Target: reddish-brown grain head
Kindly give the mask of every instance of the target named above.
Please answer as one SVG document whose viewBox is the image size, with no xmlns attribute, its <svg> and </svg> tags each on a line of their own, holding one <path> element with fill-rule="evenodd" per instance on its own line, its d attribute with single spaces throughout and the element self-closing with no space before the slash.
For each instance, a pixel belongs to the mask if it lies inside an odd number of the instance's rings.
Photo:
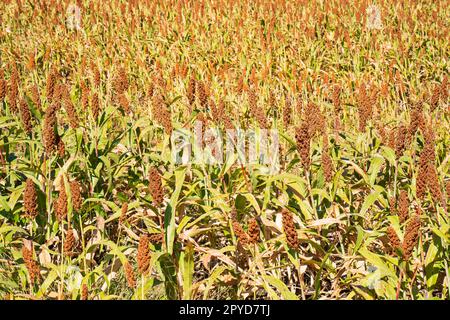
<svg viewBox="0 0 450 320">
<path fill-rule="evenodd" d="M 125 201 L 122 205 L 120 218 L 119 219 L 119 223 L 121 223 L 121 224 L 125 222 L 127 218 L 128 207 L 128 203 L 126 202 Z"/>
<path fill-rule="evenodd" d="M 192 75 L 189 81 L 187 91 L 187 95 L 189 103 L 190 106 L 192 107 L 195 101 L 196 87 L 196 81 L 194 76 Z"/>
<path fill-rule="evenodd" d="M 57 70 L 55 66 L 53 66 L 51 70 L 49 72 L 47 76 L 46 87 L 46 91 L 47 101 L 52 102 L 53 97 L 55 90 L 57 79 Z"/>
<path fill-rule="evenodd" d="M 387 229 L 387 233 L 389 241 L 389 244 L 391 248 L 391 252 L 395 252 L 396 249 L 401 248 L 401 243 L 399 238 L 395 230 L 392 226 L 389 226 Z"/>
<path fill-rule="evenodd" d="M 0 69 L 0 102 L 1 102 L 5 99 L 7 90 L 7 83 L 5 79 L 4 78 L 4 73 L 3 69 Z"/>
<path fill-rule="evenodd" d="M 64 158 L 65 154 L 65 145 L 64 141 L 63 141 L 61 136 L 58 135 L 57 138 L 57 151 L 60 158 Z"/>
<path fill-rule="evenodd" d="M 203 81 L 197 81 L 197 86 L 195 90 L 195 93 L 198 100 L 203 111 L 207 111 L 206 110 L 208 107 L 208 97 L 206 91 L 205 85 Z"/>
<path fill-rule="evenodd" d="M 40 277 L 40 269 L 38 263 L 34 260 L 33 253 L 34 251 L 32 246 L 31 249 L 30 249 L 23 245 L 22 250 L 22 254 L 25 265 L 29 274 L 30 283 L 33 285 Z"/>
<path fill-rule="evenodd" d="M 250 240 L 248 235 L 244 230 L 241 225 L 237 220 L 233 220 L 232 223 L 233 230 L 236 237 L 239 243 L 244 246 L 248 244 L 249 244 Z"/>
<path fill-rule="evenodd" d="M 57 132 L 56 134 L 57 126 L 57 121 L 56 112 L 57 108 L 56 104 L 52 104 L 46 109 L 44 119 L 43 133 L 42 135 L 46 154 L 48 156 L 56 149 L 57 145 Z"/>
<path fill-rule="evenodd" d="M 31 178 L 27 178 L 26 183 L 26 184 L 23 195 L 24 203 L 24 207 L 26 216 L 32 219 L 34 219 L 38 214 L 38 201 L 37 194 L 34 182 Z"/>
<path fill-rule="evenodd" d="M 396 141 L 395 148 L 396 156 L 399 157 L 403 154 L 407 146 L 407 141 L 408 129 L 406 125 L 403 124 L 398 127 L 396 134 Z"/>
<path fill-rule="evenodd" d="M 33 126 L 32 127 L 31 113 L 28 106 L 27 101 L 26 103 L 25 99 L 21 99 L 19 104 L 21 117 L 23 126 L 26 133 L 30 134 L 32 132 Z"/>
<path fill-rule="evenodd" d="M 282 220 L 283 228 L 288 246 L 293 249 L 297 249 L 299 246 L 299 241 L 297 232 L 295 226 L 292 213 L 288 210 L 284 208 L 283 207 L 282 214 Z"/>
<path fill-rule="evenodd" d="M 249 238 L 251 243 L 258 243 L 260 239 L 260 229 L 256 219 L 255 218 L 251 218 L 249 221 L 248 226 L 248 232 Z"/>
<path fill-rule="evenodd" d="M 131 288 L 135 288 L 136 286 L 135 274 L 134 273 L 133 268 L 129 262 L 127 260 L 124 265 L 124 269 L 128 287 Z"/>
<path fill-rule="evenodd" d="M 162 244 L 164 240 L 164 233 L 154 233 L 149 235 L 149 242 L 153 244 Z"/>
<path fill-rule="evenodd" d="M 30 90 L 31 92 L 31 100 L 32 100 L 34 105 L 36 109 L 41 110 L 42 108 L 40 96 L 39 89 L 37 85 L 33 85 Z"/>
<path fill-rule="evenodd" d="M 407 192 L 405 190 L 401 190 L 400 193 L 398 203 L 398 214 L 400 222 L 401 223 L 405 222 L 408 219 L 409 215 L 409 201 Z"/>
<path fill-rule="evenodd" d="M 65 256 L 70 257 L 74 256 L 75 252 L 74 253 L 76 246 L 76 241 L 73 229 L 70 228 L 67 232 L 64 241 L 64 249 L 63 247 L 64 254 Z"/>
<path fill-rule="evenodd" d="M 292 110 L 292 99 L 290 96 L 286 96 L 285 99 L 285 105 L 283 111 L 283 124 L 285 129 L 289 128 L 290 122 L 291 122 Z"/>
<path fill-rule="evenodd" d="M 420 218 L 418 215 L 414 215 L 408 223 L 406 227 L 404 239 L 402 245 L 403 255 L 405 260 L 409 260 L 411 256 L 416 244 L 419 237 L 420 227 Z"/>
<path fill-rule="evenodd" d="M 140 274 L 146 274 L 148 271 L 150 264 L 150 260 L 151 256 L 149 246 L 149 240 L 148 235 L 145 234 L 140 236 L 138 248 L 137 260 L 138 264 L 138 270 Z"/>
<path fill-rule="evenodd" d="M 76 110 L 74 105 L 70 97 L 69 87 L 65 86 L 61 86 L 61 93 L 62 97 L 61 97 L 68 115 L 70 126 L 73 128 L 77 128 L 79 124 L 79 122 Z"/>
<path fill-rule="evenodd" d="M 73 209 L 76 211 L 74 212 L 79 212 L 81 208 L 82 204 L 81 190 L 81 186 L 79 182 L 77 180 L 74 180 L 70 181 L 70 188 L 71 192 Z"/>
<path fill-rule="evenodd" d="M 305 170 L 309 170 L 310 160 L 310 138 L 308 130 L 308 126 L 305 122 L 301 126 L 296 129 L 296 136 L 295 134 L 297 145 L 297 149 L 300 156 L 301 162 Z"/>
<path fill-rule="evenodd" d="M 95 121 L 96 120 L 97 120 L 100 111 L 99 100 L 98 94 L 95 91 L 92 95 L 91 102 L 91 107 L 92 115 Z"/>
<path fill-rule="evenodd" d="M 158 207 L 163 203 L 164 197 L 164 191 L 162 185 L 162 180 L 161 176 L 159 172 L 156 167 L 151 166 L 149 172 L 149 191 L 152 196 L 154 205 Z"/>
<path fill-rule="evenodd" d="M 127 114 L 131 112 L 130 105 L 130 103 L 128 99 L 124 93 L 118 95 L 118 100 L 119 104 L 123 111 Z"/>
<path fill-rule="evenodd" d="M 85 283 L 82 285 L 80 299 L 83 300 L 88 300 L 88 287 Z"/>
</svg>

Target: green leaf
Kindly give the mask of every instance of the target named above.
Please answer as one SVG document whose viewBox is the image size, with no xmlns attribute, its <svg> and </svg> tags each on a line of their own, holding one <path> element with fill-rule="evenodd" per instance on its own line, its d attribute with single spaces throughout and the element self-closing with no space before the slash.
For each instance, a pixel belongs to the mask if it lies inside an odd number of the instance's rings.
<svg viewBox="0 0 450 320">
<path fill-rule="evenodd" d="M 439 251 L 437 247 L 435 246 L 434 242 L 431 242 L 426 255 L 425 262 L 425 270 L 426 276 L 427 282 L 426 280 L 428 290 L 432 290 L 436 283 L 437 282 L 440 269 L 435 267 L 434 265 L 436 257 Z"/>
<path fill-rule="evenodd" d="M 164 280 L 165 289 L 167 298 L 170 300 L 178 299 L 178 289 L 176 275 L 176 266 L 175 266 L 171 255 L 167 254 L 162 254 L 158 260 L 159 264 L 160 272 Z"/>
<path fill-rule="evenodd" d="M 206 286 L 205 290 L 203 294 L 203 300 L 206 300 L 208 297 L 209 291 L 211 290 L 212 286 L 216 281 L 217 278 L 227 269 L 226 267 L 222 265 L 218 265 L 213 271 L 207 280 L 208 280 Z"/>
<path fill-rule="evenodd" d="M 393 270 L 388 267 L 379 256 L 369 251 L 364 247 L 359 250 L 360 254 L 370 263 L 379 269 L 381 273 L 381 277 L 386 276 L 390 277 L 397 281 L 397 277 Z"/>
<path fill-rule="evenodd" d="M 288 287 L 279 279 L 273 276 L 269 276 L 265 275 L 263 277 L 265 281 L 269 283 L 270 285 L 274 287 L 279 291 L 281 295 L 284 300 L 299 300 L 296 294 L 290 291 Z"/>
<path fill-rule="evenodd" d="M 395 155 L 395 151 L 391 148 L 386 146 L 382 146 L 381 149 L 381 153 L 388 161 L 391 166 L 395 165 L 396 156 Z"/>
<path fill-rule="evenodd" d="M 260 209 L 259 205 L 256 199 L 253 194 L 247 193 L 243 193 L 242 196 L 244 196 L 250 203 L 254 208 L 257 214 L 259 215 L 261 210 Z"/>
<path fill-rule="evenodd" d="M 57 270 L 58 266 L 52 265 L 51 269 L 52 268 L 46 277 L 44 281 L 40 287 L 39 291 L 36 296 L 39 298 L 43 297 L 48 289 L 54 281 L 58 278 L 58 274 Z"/>
<path fill-rule="evenodd" d="M 194 252 L 193 245 L 189 242 L 184 251 L 180 253 L 179 265 L 181 274 L 183 278 L 183 299 L 188 300 L 192 298 L 191 295 L 193 278 L 194 268 Z"/>
<path fill-rule="evenodd" d="M 384 163 L 384 159 L 383 158 L 379 156 L 374 156 L 376 157 L 372 158 L 368 173 L 369 172 L 370 175 L 369 178 L 370 185 L 373 186 L 375 182 L 377 176 L 379 172 L 380 168 L 383 164 Z"/>
<path fill-rule="evenodd" d="M 176 230 L 175 222 L 176 210 L 177 208 L 179 195 L 185 179 L 186 171 L 186 167 L 183 166 L 176 169 L 175 172 L 175 190 L 173 193 L 165 212 L 165 224 L 164 222 L 167 250 L 168 253 L 171 254 L 173 253 L 173 244 L 175 236 L 175 228 Z"/>
<path fill-rule="evenodd" d="M 379 191 L 373 191 L 372 193 L 367 196 L 361 208 L 360 215 L 363 216 L 364 216 L 368 209 L 373 205 L 380 195 L 381 192 Z"/>
</svg>

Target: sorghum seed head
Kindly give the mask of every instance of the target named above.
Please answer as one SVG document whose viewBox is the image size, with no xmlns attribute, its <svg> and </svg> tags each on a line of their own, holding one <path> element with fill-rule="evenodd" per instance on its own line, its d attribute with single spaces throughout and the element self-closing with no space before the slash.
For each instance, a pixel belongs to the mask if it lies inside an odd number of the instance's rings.
<svg viewBox="0 0 450 320">
<path fill-rule="evenodd" d="M 94 92 L 91 99 L 91 107 L 93 118 L 96 120 L 98 118 L 100 106 L 99 108 L 99 98 L 97 93 L 95 92 Z"/>
<path fill-rule="evenodd" d="M 131 265 L 127 260 L 124 265 L 125 274 L 127 282 L 129 288 L 134 288 L 136 287 L 136 283 L 135 276 L 133 269 Z"/>
<path fill-rule="evenodd" d="M 408 219 L 409 215 L 409 201 L 407 193 L 405 190 L 401 190 L 399 197 L 398 206 L 398 212 L 400 223 L 402 223 L 406 221 Z"/>
<path fill-rule="evenodd" d="M 208 107 L 208 97 L 207 97 L 205 85 L 203 81 L 197 81 L 197 86 L 195 90 L 195 94 L 199 102 L 202 109 L 202 111 L 206 111 L 206 110 Z"/>
<path fill-rule="evenodd" d="M 149 191 L 152 196 L 154 205 L 159 207 L 163 202 L 164 198 L 164 191 L 162 185 L 162 181 L 161 176 L 158 171 L 156 167 L 150 167 L 149 174 Z"/>
<path fill-rule="evenodd" d="M 57 135 L 56 131 L 57 123 L 57 119 L 56 115 L 57 105 L 52 103 L 45 112 L 44 120 L 43 135 L 44 145 L 47 156 L 49 156 L 55 149 L 57 145 Z"/>
<path fill-rule="evenodd" d="M 159 91 L 153 95 L 153 114 L 157 122 L 161 124 L 164 128 L 166 133 L 170 135 L 173 129 L 172 124 L 171 117 L 171 113 L 169 109 L 167 108 L 163 98 L 160 92 Z"/>
<path fill-rule="evenodd" d="M 441 100 L 447 103 L 448 97 L 449 92 L 448 94 L 449 89 L 448 86 L 449 86 L 448 81 L 448 77 L 449 76 L 445 75 L 443 80 L 442 81 L 440 88 L 440 96 Z"/>
<path fill-rule="evenodd" d="M 303 167 L 307 170 L 309 169 L 310 161 L 310 137 L 308 132 L 308 128 L 306 123 L 303 123 L 301 126 L 296 129 L 296 137 L 297 147 Z"/>
<path fill-rule="evenodd" d="M 98 88 L 100 87 L 101 75 L 99 69 L 94 65 L 92 65 L 93 70 L 92 70 L 94 78 L 93 81 L 95 86 Z"/>
<path fill-rule="evenodd" d="M 163 242 L 164 238 L 164 233 L 157 233 L 155 234 L 150 234 L 149 237 L 149 242 L 155 244 L 161 244 Z"/>
<path fill-rule="evenodd" d="M 130 113 L 131 109 L 130 108 L 130 103 L 128 99 L 124 93 L 118 95 L 118 100 L 119 104 L 123 110 L 126 114 Z"/>
<path fill-rule="evenodd" d="M 73 229 L 70 228 L 67 232 L 66 234 L 66 238 L 65 238 L 63 251 L 66 256 L 71 257 L 74 255 L 74 251 L 76 246 L 76 240 L 74 234 Z"/>
<path fill-rule="evenodd" d="M 153 97 L 155 90 L 155 86 L 153 82 L 150 82 L 147 90 L 147 99 L 151 100 L 152 96 Z"/>
<path fill-rule="evenodd" d="M 409 141 L 412 138 L 419 128 L 423 128 L 424 126 L 424 119 L 423 110 L 422 112 L 423 107 L 422 102 L 418 102 L 420 103 L 416 103 L 411 111 L 410 123 L 409 126 L 408 130 L 408 134 L 410 138 Z"/>
<path fill-rule="evenodd" d="M 38 214 L 38 201 L 37 194 L 34 182 L 31 178 L 27 178 L 26 183 L 26 184 L 23 195 L 24 203 L 24 207 L 26 216 L 32 219 L 34 219 Z"/>
<path fill-rule="evenodd" d="M 119 219 L 119 223 L 123 223 L 125 222 L 127 218 L 128 204 L 129 203 L 125 202 L 122 205 L 121 211 L 121 215 Z"/>
<path fill-rule="evenodd" d="M 41 105 L 41 101 L 40 96 L 39 89 L 37 85 L 33 85 L 31 88 L 31 98 L 35 107 L 39 110 L 41 110 L 42 106 Z"/>
<path fill-rule="evenodd" d="M 359 88 L 358 95 L 358 105 L 359 125 L 359 129 L 361 132 L 365 130 L 366 125 L 369 118 L 371 109 L 370 108 L 370 103 L 365 84 L 361 84 Z"/>
<path fill-rule="evenodd" d="M 81 93 L 81 100 L 83 111 L 85 111 L 88 109 L 89 105 L 89 96 L 90 92 L 84 81 L 81 81 L 80 85 Z"/>
<path fill-rule="evenodd" d="M 47 100 L 50 102 L 52 102 L 53 96 L 55 89 L 57 78 L 57 71 L 55 66 L 53 66 L 49 73 L 48 73 L 46 85 L 46 92 Z"/>
<path fill-rule="evenodd" d="M 10 107 L 12 112 L 15 113 L 17 112 L 17 101 L 18 97 L 19 81 L 19 74 L 15 62 L 12 66 L 12 71 L 10 79 L 9 94 L 9 99 Z"/>
<path fill-rule="evenodd" d="M 4 78 L 4 73 L 2 69 L 0 69 L 0 102 L 4 100 L 6 96 L 7 88 L 7 83 L 5 79 Z"/>
<path fill-rule="evenodd" d="M 285 101 L 285 105 L 283 111 L 283 124 L 286 130 L 288 128 L 291 121 L 292 109 L 292 102 L 291 97 L 287 96 L 286 95 Z"/>
<path fill-rule="evenodd" d="M 88 300 L 88 288 L 86 284 L 83 284 L 82 287 L 81 291 L 81 295 L 80 299 L 83 300 Z"/>
<path fill-rule="evenodd" d="M 10 110 L 12 114 L 17 114 L 18 110 L 17 103 L 17 97 L 18 93 L 16 89 L 13 89 L 16 87 L 12 84 L 10 84 L 7 91 L 8 95 L 8 101 Z M 11 80 L 10 82 L 12 82 Z"/>
<path fill-rule="evenodd" d="M 195 101 L 196 87 L 196 81 L 194 76 L 192 75 L 189 81 L 187 91 L 187 95 L 189 103 L 190 106 L 192 107 Z"/>
<path fill-rule="evenodd" d="M 417 178 L 416 179 L 416 194 L 417 198 L 422 199 L 423 199 L 424 196 L 426 191 L 427 183 L 427 171 L 428 163 L 423 163 L 423 161 L 420 161 Z"/>
<path fill-rule="evenodd" d="M 299 248 L 299 241 L 292 214 L 289 210 L 283 208 L 282 213 L 282 221 L 284 233 L 285 233 L 287 242 L 290 248 L 295 249 Z"/>
<path fill-rule="evenodd" d="M 243 229 L 241 225 L 237 220 L 233 220 L 232 223 L 233 230 L 236 237 L 239 243 L 244 246 L 248 244 L 249 244 L 250 240 L 248 235 Z"/>
<path fill-rule="evenodd" d="M 258 243 L 260 239 L 260 229 L 258 225 L 257 220 L 254 218 L 253 218 L 249 220 L 248 228 L 248 232 L 251 244 L 252 243 Z"/>
<path fill-rule="evenodd" d="M 35 68 L 35 56 L 33 51 L 29 53 L 27 67 L 29 70 L 34 70 Z"/>
<path fill-rule="evenodd" d="M 403 124 L 399 126 L 396 135 L 396 143 L 395 148 L 396 156 L 399 157 L 402 155 L 406 148 L 406 143 L 408 132 L 408 128 L 404 125 Z"/>
<path fill-rule="evenodd" d="M 341 93 L 341 87 L 337 85 L 335 85 L 333 89 L 332 98 L 332 100 L 334 107 L 335 114 L 338 115 L 340 114 L 342 108 L 341 105 L 340 97 Z"/>
<path fill-rule="evenodd" d="M 438 106 L 440 95 L 440 87 L 439 85 L 435 85 L 434 90 L 433 88 L 432 94 L 430 100 L 431 112 L 433 112 L 436 108 Z"/>
<path fill-rule="evenodd" d="M 30 283 L 33 285 L 34 284 L 36 280 L 40 278 L 40 270 L 39 266 L 33 257 L 33 247 L 30 248 L 32 249 L 28 249 L 25 245 L 23 245 L 22 250 L 22 254 L 24 262 L 29 274 L 30 279 Z"/>
<path fill-rule="evenodd" d="M 77 128 L 78 126 L 78 119 L 75 107 L 71 100 L 69 90 L 70 89 L 66 86 L 61 86 L 61 93 L 63 102 L 69 118 L 69 122 L 71 127 L 73 128 Z"/>
<path fill-rule="evenodd" d="M 389 202 L 390 212 L 391 214 L 395 214 L 397 213 L 396 202 L 396 198 L 393 196 L 389 198 Z"/>
<path fill-rule="evenodd" d="M 326 125 L 326 120 L 320 108 L 315 103 L 309 102 L 311 103 L 308 103 L 305 110 L 303 111 L 306 113 L 305 118 L 306 118 L 306 122 L 308 125 L 308 134 L 310 138 L 314 137 L 316 135 L 325 133 Z"/>
<path fill-rule="evenodd" d="M 129 86 L 128 77 L 124 67 L 121 67 L 118 72 L 114 80 L 113 87 L 114 85 L 114 89 L 118 95 L 122 94 L 123 92 L 127 90 Z"/>
<path fill-rule="evenodd" d="M 26 103 L 25 99 L 21 99 L 19 104 L 22 121 L 25 130 L 29 135 L 32 131 L 32 127 L 33 128 L 31 121 L 31 113 L 28 106 L 27 101 Z"/>
<path fill-rule="evenodd" d="M 145 234 L 140 236 L 138 248 L 137 260 L 138 264 L 138 270 L 140 274 L 146 274 L 149 268 L 151 254 L 150 256 L 149 241 L 148 235 Z"/>
<path fill-rule="evenodd" d="M 402 246 L 403 251 L 403 255 L 405 259 L 405 260 L 409 260 L 411 256 L 418 239 L 420 230 L 420 218 L 418 215 L 414 215 L 409 222 L 406 227 L 405 234 Z"/>
<path fill-rule="evenodd" d="M 78 181 L 77 180 L 73 180 L 71 181 L 70 182 L 70 187 L 72 199 L 72 203 L 74 211 L 78 212 L 81 208 L 82 204 L 81 189 L 81 187 Z"/>
<path fill-rule="evenodd" d="M 63 141 L 61 136 L 58 135 L 57 138 L 57 151 L 60 158 L 63 158 L 65 154 L 65 146 L 64 141 Z"/>
<path fill-rule="evenodd" d="M 398 237 L 396 232 L 392 226 L 389 226 L 387 229 L 387 233 L 389 241 L 390 246 L 392 250 L 392 252 L 395 252 L 395 249 L 400 248 L 401 248 L 401 243 L 399 238 Z"/>
<path fill-rule="evenodd" d="M 436 168 L 434 163 L 430 163 L 427 167 L 427 186 L 432 196 L 433 200 L 436 204 L 443 204 L 443 199 L 442 192 L 440 187 L 439 180 Z"/>
<path fill-rule="evenodd" d="M 258 104 L 256 90 L 255 86 L 252 86 L 249 90 L 248 95 L 248 99 L 250 112 L 252 116 L 256 119 L 258 123 L 261 128 L 266 129 L 268 128 L 268 122 L 265 114 L 263 109 Z"/>
</svg>

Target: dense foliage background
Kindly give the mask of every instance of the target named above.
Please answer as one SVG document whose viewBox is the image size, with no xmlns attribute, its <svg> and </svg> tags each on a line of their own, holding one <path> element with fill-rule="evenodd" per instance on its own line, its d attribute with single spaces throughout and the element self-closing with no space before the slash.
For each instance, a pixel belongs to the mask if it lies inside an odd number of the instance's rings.
<svg viewBox="0 0 450 320">
<path fill-rule="evenodd" d="M 449 299 L 449 202 L 450 198 L 448 72 L 450 11 L 447 1 L 301 1 L 223 1 L 97 1 L 1 1 L 0 7 L 0 298 L 5 299 Z M 170 133 L 181 128 L 193 131 L 195 121 L 224 130 L 236 127 L 277 129 L 280 135 L 280 172 L 267 175 L 263 165 L 241 165 L 235 156 L 220 165 L 195 164 L 177 165 L 171 162 Z"/>
</svg>

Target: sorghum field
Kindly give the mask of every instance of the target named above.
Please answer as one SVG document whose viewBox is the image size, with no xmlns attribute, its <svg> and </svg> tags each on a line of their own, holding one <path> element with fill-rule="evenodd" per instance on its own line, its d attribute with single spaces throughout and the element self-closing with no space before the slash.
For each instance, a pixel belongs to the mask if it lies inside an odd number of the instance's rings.
<svg viewBox="0 0 450 320">
<path fill-rule="evenodd" d="M 0 8 L 0 299 L 449 299 L 450 191 L 449 25 L 450 13 L 448 1 L 428 0 L 320 1 L 292 0 L 124 1 L 2 0 Z M 236 129 L 259 132 L 267 128 L 278 134 L 278 145 L 268 153 L 278 160 L 277 170 L 267 170 L 267 165 L 258 161 L 251 163 L 234 154 L 217 163 L 173 160 L 175 132 L 193 132 L 198 123 L 222 133 Z M 211 140 L 200 142 L 200 150 L 211 150 Z"/>
</svg>

